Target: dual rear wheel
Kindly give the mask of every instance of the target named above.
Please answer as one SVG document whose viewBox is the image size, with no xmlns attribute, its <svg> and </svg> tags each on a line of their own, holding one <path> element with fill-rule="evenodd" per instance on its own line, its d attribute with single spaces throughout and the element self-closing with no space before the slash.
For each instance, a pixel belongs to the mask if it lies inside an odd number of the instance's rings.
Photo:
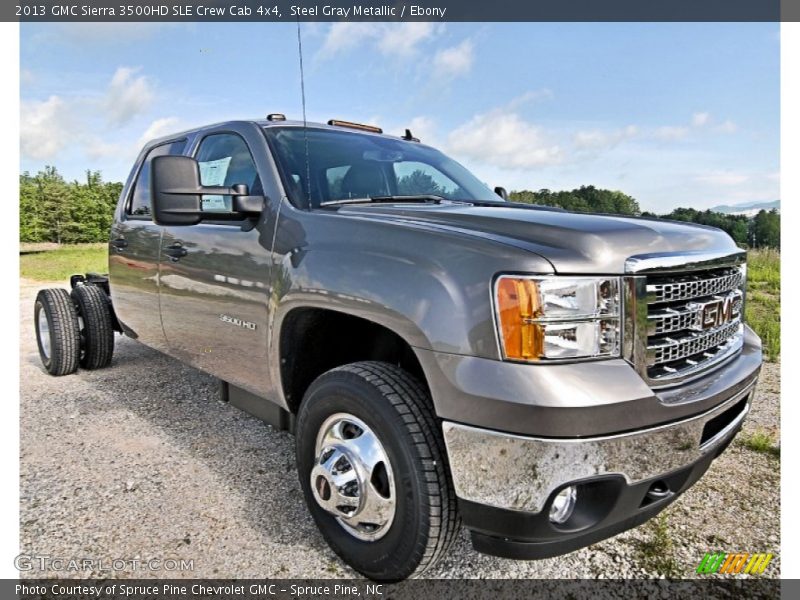
<svg viewBox="0 0 800 600">
<path fill-rule="evenodd" d="M 108 366 L 112 361 L 114 341 L 114 329 L 108 298 L 102 289 L 93 285 L 77 285 L 71 292 L 58 288 L 40 290 L 35 300 L 34 319 L 38 349 L 44 367 L 51 375 L 58 376 L 74 373 L 80 367 L 86 369 L 96 369 Z"/>
</svg>

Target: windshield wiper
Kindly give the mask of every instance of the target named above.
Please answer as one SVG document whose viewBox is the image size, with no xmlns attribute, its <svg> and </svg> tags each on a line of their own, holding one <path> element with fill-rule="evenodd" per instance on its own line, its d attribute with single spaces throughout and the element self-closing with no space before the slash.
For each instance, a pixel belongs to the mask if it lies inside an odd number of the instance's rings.
<svg viewBox="0 0 800 600">
<path fill-rule="evenodd" d="M 319 203 L 321 207 L 354 204 L 377 203 L 389 203 L 393 202 L 402 203 L 440 203 L 443 201 L 450 201 L 441 196 L 430 194 L 421 194 L 417 195 L 396 195 L 370 196 L 358 198 L 350 198 L 327 201 Z"/>
</svg>

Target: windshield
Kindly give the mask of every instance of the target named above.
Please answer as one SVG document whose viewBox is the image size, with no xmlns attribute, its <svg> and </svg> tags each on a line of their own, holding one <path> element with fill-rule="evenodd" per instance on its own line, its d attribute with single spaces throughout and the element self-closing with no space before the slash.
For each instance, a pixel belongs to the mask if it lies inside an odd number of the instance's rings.
<svg viewBox="0 0 800 600">
<path fill-rule="evenodd" d="M 294 127 L 277 128 L 271 127 L 265 130 L 280 170 L 290 200 L 298 207 L 306 207 L 308 198 L 312 207 L 319 207 L 325 203 L 375 197 L 398 196 L 439 196 L 444 199 L 465 200 L 500 201 L 499 197 L 462 166 L 437 150 L 414 142 L 344 131 Z M 306 160 L 306 134 L 308 142 L 308 164 Z"/>
</svg>

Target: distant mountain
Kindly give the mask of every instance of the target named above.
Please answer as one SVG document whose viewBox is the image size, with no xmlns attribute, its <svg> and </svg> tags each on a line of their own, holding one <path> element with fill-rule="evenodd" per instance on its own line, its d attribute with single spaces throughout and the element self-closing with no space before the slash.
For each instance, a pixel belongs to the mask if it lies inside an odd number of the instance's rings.
<svg viewBox="0 0 800 600">
<path fill-rule="evenodd" d="M 731 205 L 721 205 L 710 208 L 713 211 L 735 215 L 744 215 L 750 217 L 755 215 L 761 210 L 770 210 L 774 208 L 780 210 L 780 199 L 773 201 L 747 202 Z"/>
</svg>

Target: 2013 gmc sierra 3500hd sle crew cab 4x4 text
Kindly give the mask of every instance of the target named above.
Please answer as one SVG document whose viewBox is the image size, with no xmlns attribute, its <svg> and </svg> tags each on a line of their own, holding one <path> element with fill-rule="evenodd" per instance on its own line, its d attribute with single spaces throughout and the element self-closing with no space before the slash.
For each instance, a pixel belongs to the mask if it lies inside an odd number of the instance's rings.
<svg viewBox="0 0 800 600">
<path fill-rule="evenodd" d="M 353 568 L 375 580 L 396 580 L 420 574 L 444 554 L 464 523 L 478 551 L 522 560 L 566 553 L 637 525 L 654 516 L 698 480 L 736 434 L 748 412 L 762 361 L 759 338 L 743 323 L 746 276 L 745 253 L 718 229 L 661 220 L 575 213 L 505 201 L 504 189 L 490 190 L 461 165 L 411 136 L 391 137 L 374 127 L 339 121 L 309 125 L 272 114 L 267 119 L 216 124 L 151 141 L 142 151 L 121 194 L 110 235 L 109 275 L 74 275 L 71 290 L 41 290 L 35 303 L 35 322 L 42 362 L 53 376 L 110 365 L 115 330 L 219 378 L 230 402 L 296 435 L 297 470 L 308 508 L 328 543 Z"/>
</svg>

